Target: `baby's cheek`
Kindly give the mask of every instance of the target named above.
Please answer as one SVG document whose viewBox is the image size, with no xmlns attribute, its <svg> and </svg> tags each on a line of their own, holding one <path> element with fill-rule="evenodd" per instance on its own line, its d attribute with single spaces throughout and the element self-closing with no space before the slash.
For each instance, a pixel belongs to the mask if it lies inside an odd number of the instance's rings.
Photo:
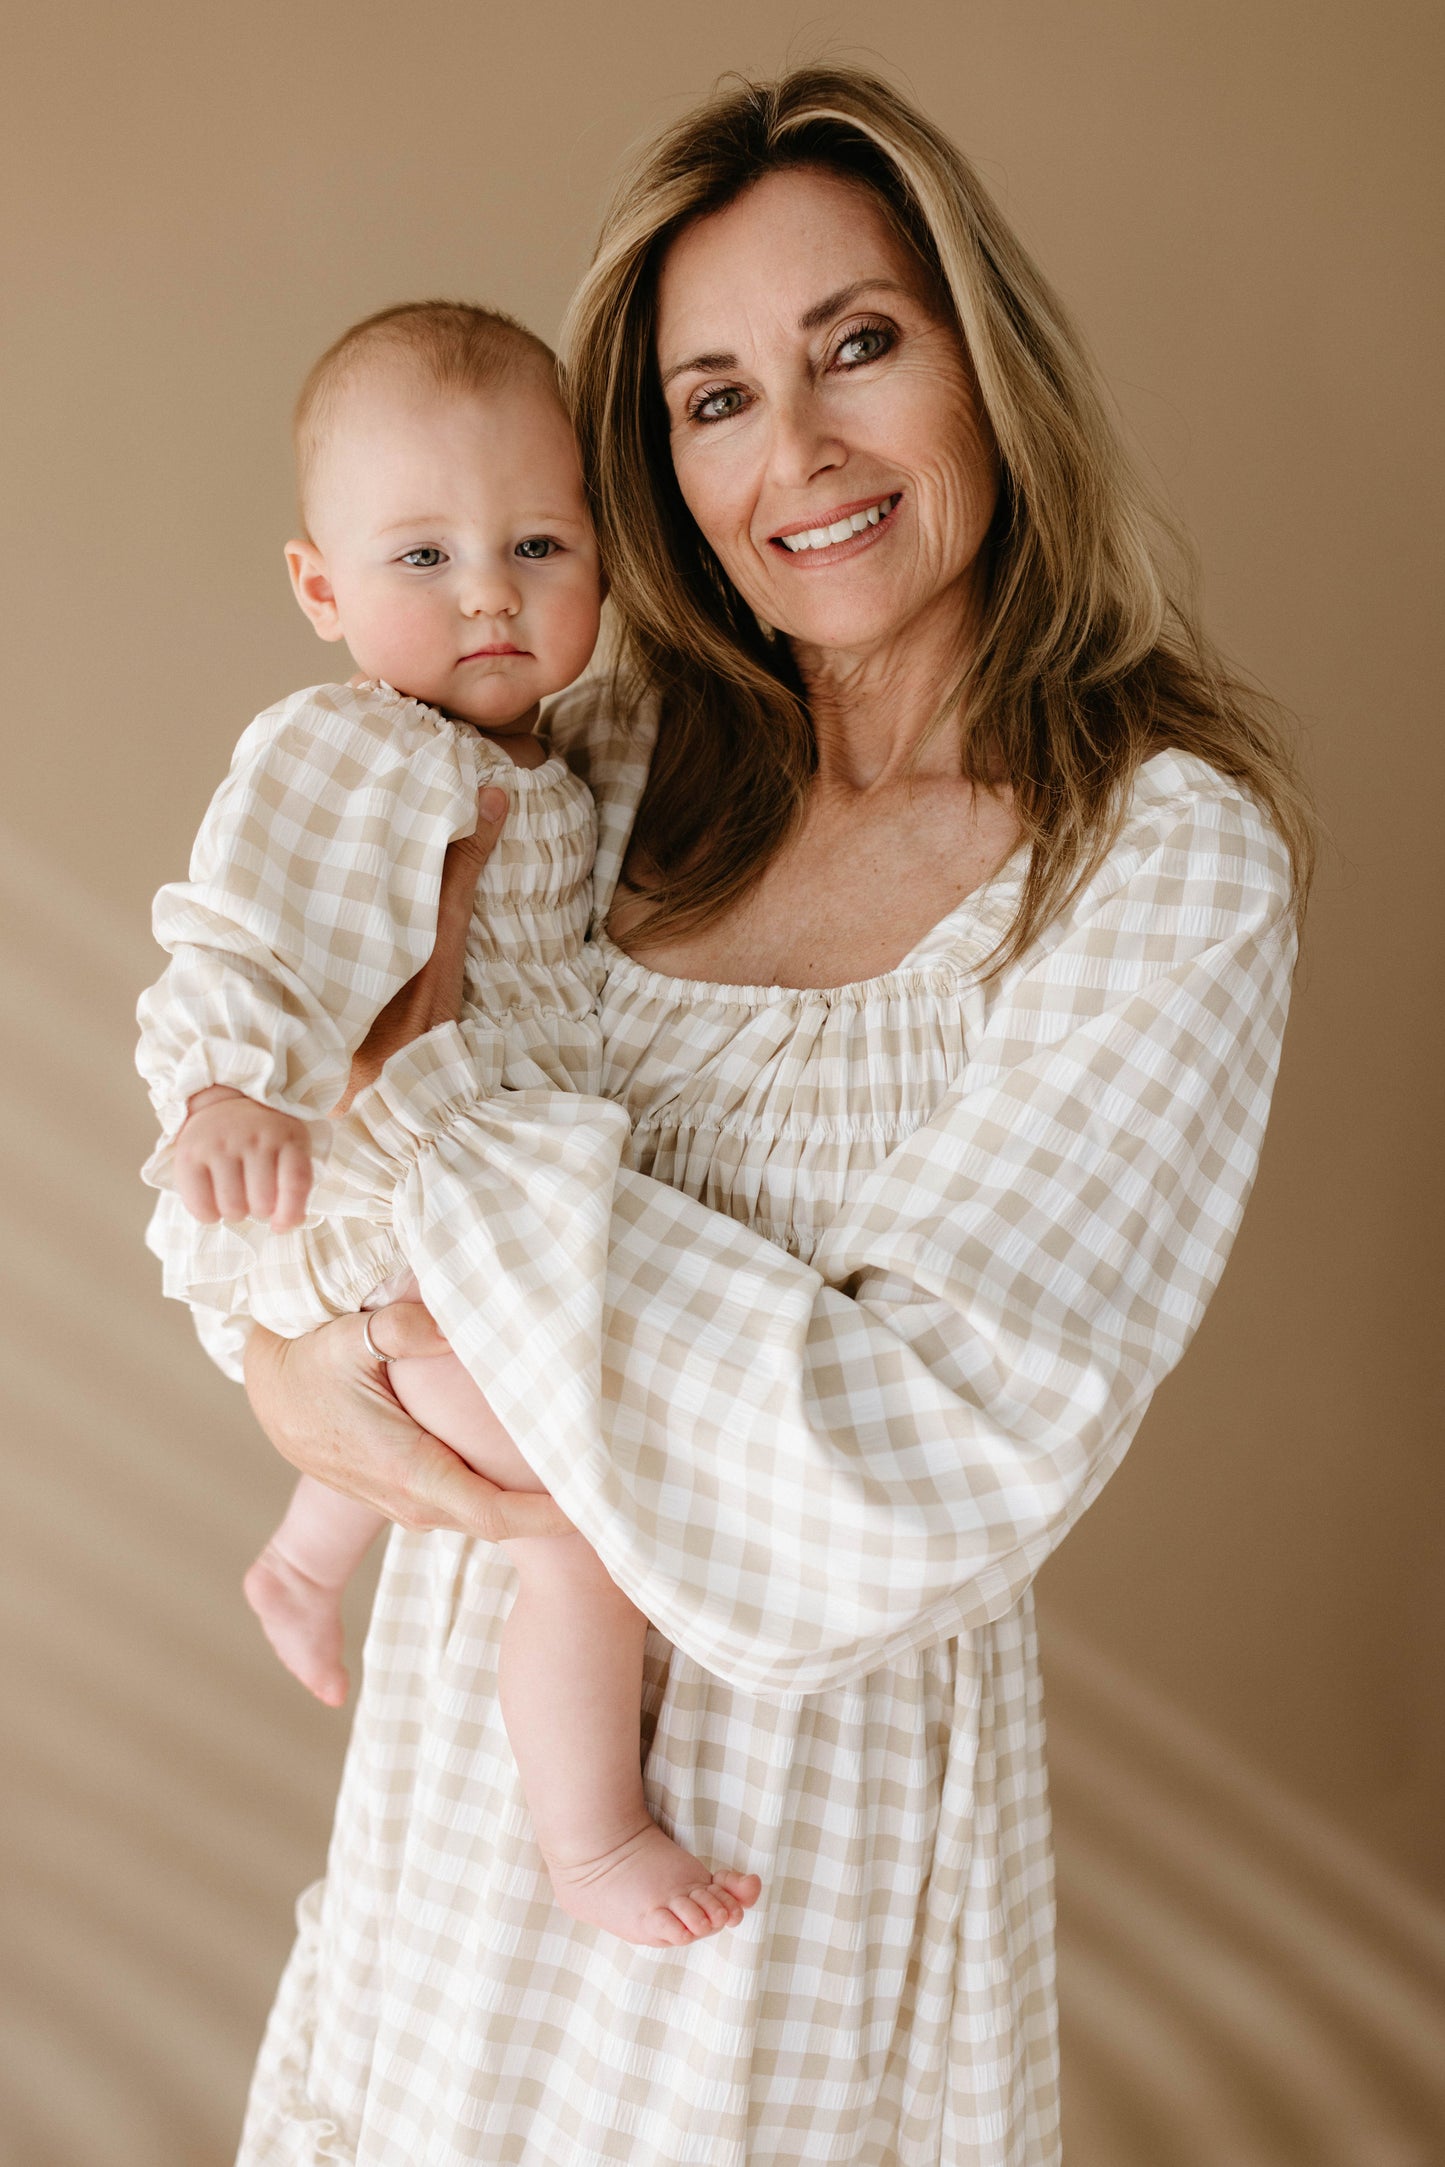
<svg viewBox="0 0 1445 2167">
<path fill-rule="evenodd" d="M 416 697 L 425 698 L 437 688 L 438 675 L 455 661 L 456 640 L 444 634 L 437 611 L 390 599 L 374 602 L 361 628 L 363 652 L 353 645 L 358 661 L 367 674 L 379 678 Z"/>
<path fill-rule="evenodd" d="M 579 674 L 591 657 L 599 632 L 601 603 L 600 582 L 593 577 L 573 589 L 559 605 L 553 628 L 557 673 L 567 670 L 566 683 Z"/>
</svg>

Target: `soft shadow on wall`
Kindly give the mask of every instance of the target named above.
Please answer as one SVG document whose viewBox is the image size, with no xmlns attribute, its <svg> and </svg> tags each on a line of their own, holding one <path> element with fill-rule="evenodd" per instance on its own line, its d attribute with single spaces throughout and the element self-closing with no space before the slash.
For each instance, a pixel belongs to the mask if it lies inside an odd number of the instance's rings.
<svg viewBox="0 0 1445 2167">
<path fill-rule="evenodd" d="M 1441 1068 L 1437 984 L 1439 496 L 1421 438 L 1445 344 L 1427 240 L 1438 227 L 1438 119 L 1430 89 L 1444 18 L 1407 0 L 1185 0 L 1164 11 L 1141 0 L 923 0 L 903 10 L 746 0 L 705 19 L 641 0 L 624 10 L 258 1 L 241 11 L 61 0 L 10 27 L 9 200 L 26 208 L 5 285 L 31 328 L 12 350 L 7 755 L 0 1004 L 14 1041 L 1 1095 L 9 1294 L 0 1314 L 12 1448 L 4 1519 L 10 1928 L 0 1966 L 0 2122 L 18 2167 L 221 2167 L 298 1889 L 320 1869 L 344 1731 L 273 1667 L 235 1585 L 288 1484 L 233 1391 L 207 1368 L 140 1246 L 148 1117 L 130 1069 L 134 994 L 157 968 L 144 931 L 150 891 L 177 872 L 205 799 L 250 713 L 329 668 L 286 597 L 278 547 L 291 525 L 284 417 L 305 363 L 348 319 L 428 291 L 492 298 L 551 334 L 627 151 L 730 66 L 766 72 L 819 51 L 886 65 L 970 151 L 1087 327 L 1142 452 L 1201 543 L 1212 617 L 1234 652 L 1307 719 L 1312 761 L 1333 831 L 1257 1194 L 1211 1318 L 1115 1481 L 1041 1583 L 1060 1877 L 1069 2167 L 1436 2167 L 1445 2159 L 1442 1790 L 1437 1418 L 1430 1372 L 1439 1213 L 1422 1180 Z"/>
</svg>

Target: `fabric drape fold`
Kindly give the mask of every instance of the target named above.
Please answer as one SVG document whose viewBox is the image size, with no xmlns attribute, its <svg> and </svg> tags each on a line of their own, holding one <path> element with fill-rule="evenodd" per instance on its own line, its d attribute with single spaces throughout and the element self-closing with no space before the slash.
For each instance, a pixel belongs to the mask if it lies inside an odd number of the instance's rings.
<svg viewBox="0 0 1445 2167">
<path fill-rule="evenodd" d="M 805 1263 L 751 1229 L 629 1166 L 628 1116 L 609 1100 L 520 1090 L 478 1096 L 469 1036 L 451 1025 L 397 1055 L 353 1119 L 367 1135 L 380 1198 L 440 1325 L 546 1483 L 624 1588 L 676 1645 L 738 1689 L 760 1694 L 821 1690 L 1006 1611 L 1121 1458 L 1154 1389 L 1182 1355 L 1223 1267 L 1253 1178 L 1285 1014 L 1293 950 L 1282 861 L 1257 813 L 1226 796 L 1158 808 L 1043 952 L 1000 996 L 962 1077 L 934 1113 L 855 1187 Z"/>
</svg>

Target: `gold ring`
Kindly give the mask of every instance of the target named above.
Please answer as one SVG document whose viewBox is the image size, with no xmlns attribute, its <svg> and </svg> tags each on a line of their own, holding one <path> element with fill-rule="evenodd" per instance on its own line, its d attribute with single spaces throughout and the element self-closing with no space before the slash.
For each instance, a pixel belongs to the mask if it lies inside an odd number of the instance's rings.
<svg viewBox="0 0 1445 2167">
<path fill-rule="evenodd" d="M 372 1327 L 374 1312 L 363 1312 L 363 1340 L 367 1351 L 381 1367 L 386 1368 L 392 1358 L 387 1356 L 376 1343 L 373 1336 Z"/>
</svg>

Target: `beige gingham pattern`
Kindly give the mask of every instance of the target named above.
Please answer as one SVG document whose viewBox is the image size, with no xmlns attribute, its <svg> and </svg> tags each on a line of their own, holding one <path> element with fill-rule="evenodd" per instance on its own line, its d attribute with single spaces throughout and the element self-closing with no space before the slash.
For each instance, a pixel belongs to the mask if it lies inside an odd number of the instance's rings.
<svg viewBox="0 0 1445 2167">
<path fill-rule="evenodd" d="M 828 992 L 681 983 L 635 965 L 599 940 L 605 1068 L 599 1093 L 498 1087 L 497 1049 L 476 1020 L 438 1031 L 397 1057 L 356 1107 L 327 1169 L 334 1203 L 380 1236 L 392 1220 L 430 1306 L 557 1498 L 652 1621 L 643 1730 L 648 1796 L 661 1823 L 707 1859 L 760 1872 L 764 1896 L 741 1927 L 688 1950 L 639 1950 L 567 1921 L 550 1901 L 496 1709 L 494 1662 L 512 1582 L 505 1554 L 451 1536 L 392 1536 L 325 1882 L 308 1893 L 253 2089 L 242 2167 L 602 2167 L 1057 2167 L 1058 2147 L 1050 1853 L 1030 1581 L 1106 1478 L 1197 1325 L 1232 1243 L 1258 1162 L 1294 961 L 1284 848 L 1250 800 L 1199 761 L 1166 752 L 1144 766 L 1118 843 L 1061 923 L 987 990 L 971 974 L 1016 902 L 1021 857 L 947 918 L 895 972 Z M 648 753 L 590 691 L 560 702 L 551 720 L 599 803 L 598 911 L 614 878 Z"/>
<path fill-rule="evenodd" d="M 597 822 L 589 792 L 559 755 L 525 770 L 474 731 L 380 683 L 316 686 L 287 697 L 248 726 L 202 824 L 186 881 L 162 888 L 153 909 L 154 934 L 173 960 L 141 1001 L 139 1063 L 161 1123 L 161 1143 L 142 1172 L 161 1192 L 147 1239 L 162 1261 L 166 1294 L 191 1302 L 207 1350 L 235 1377 L 250 1318 L 290 1336 L 358 1305 L 400 1262 L 390 1228 L 331 1216 L 325 1166 L 339 1129 L 325 1117 L 344 1089 L 352 1055 L 384 1003 L 422 967 L 434 943 L 442 861 L 449 841 L 474 830 L 478 787 L 495 781 L 510 797 L 507 821 L 484 874 L 468 940 L 463 1014 L 485 1046 L 490 1087 L 536 1086 L 595 1091 L 600 1059 L 593 953 L 585 947 Z M 306 1232 L 277 1240 L 258 1227 L 205 1227 L 192 1220 L 171 1189 L 173 1144 L 191 1094 L 219 1082 L 308 1120 L 321 1171 Z"/>
</svg>

